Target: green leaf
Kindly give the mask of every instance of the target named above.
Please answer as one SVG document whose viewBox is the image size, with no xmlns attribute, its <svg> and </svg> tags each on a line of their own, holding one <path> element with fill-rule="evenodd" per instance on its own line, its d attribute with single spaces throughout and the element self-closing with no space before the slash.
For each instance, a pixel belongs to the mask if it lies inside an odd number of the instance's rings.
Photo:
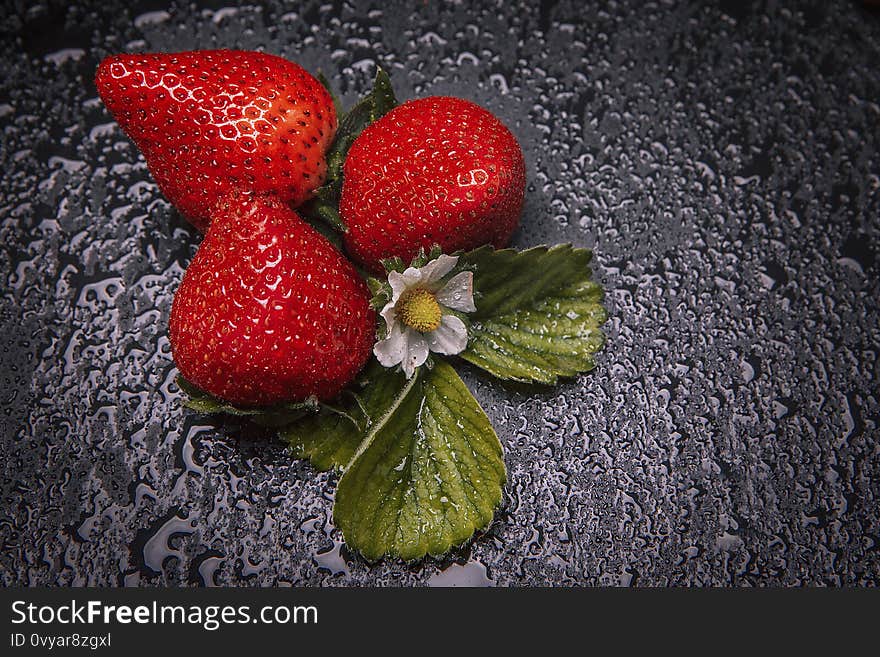
<svg viewBox="0 0 880 657">
<path fill-rule="evenodd" d="M 317 414 L 306 417 L 281 429 L 278 435 L 289 444 L 295 456 L 299 458 L 308 458 L 318 470 L 341 469 L 347 464 L 374 422 L 374 418 L 378 419 L 405 384 L 403 374 L 383 367 L 375 359 L 371 359 L 358 381 L 349 391 L 344 393 L 332 404 L 322 404 Z"/>
<path fill-rule="evenodd" d="M 382 117 L 397 106 L 398 104 L 391 82 L 390 77 L 381 67 L 378 67 L 376 76 L 372 92 L 373 98 L 371 113 L 371 122 L 375 121 Z"/>
<path fill-rule="evenodd" d="M 320 203 L 315 208 L 315 213 L 318 218 L 335 230 L 343 233 L 347 232 L 347 227 L 340 217 L 340 216 L 337 210 L 333 205 Z"/>
<path fill-rule="evenodd" d="M 387 281 L 368 276 L 366 282 L 372 296 L 370 303 L 372 308 L 376 310 L 382 309 L 393 297 L 393 293 L 390 285 Z"/>
<path fill-rule="evenodd" d="M 368 125 L 382 117 L 398 104 L 388 75 L 383 69 L 378 68 L 373 87 L 369 93 L 364 96 L 344 115 L 339 124 L 335 141 L 347 140 L 349 145 Z M 341 143 L 339 148 L 332 148 L 330 152 L 342 150 L 344 145 Z M 343 148 L 347 152 L 347 147 Z"/>
<path fill-rule="evenodd" d="M 175 382 L 188 397 L 183 403 L 185 407 L 202 414 L 223 414 L 247 418 L 264 426 L 278 426 L 287 424 L 318 410 L 320 404 L 316 398 L 310 397 L 302 402 L 286 403 L 268 407 L 252 407 L 238 406 L 207 393 L 188 381 L 183 376 L 177 375 Z"/>
<path fill-rule="evenodd" d="M 383 415 L 373 422 L 366 437 L 352 458 L 338 484 L 334 512 L 335 523 L 342 531 L 347 544 L 372 560 L 386 555 L 412 560 L 428 554 L 439 555 L 468 540 L 476 530 L 487 527 L 502 496 L 502 486 L 506 478 L 502 447 L 487 417 L 452 367 L 444 361 L 437 360 L 432 369 L 419 368 L 415 376 L 401 387 Z"/>
<path fill-rule="evenodd" d="M 402 273 L 407 267 L 403 260 L 398 256 L 394 256 L 389 258 L 381 259 L 380 262 L 387 273 L 394 272 Z"/>
<path fill-rule="evenodd" d="M 341 234 L 345 230 L 339 230 L 338 226 L 330 224 L 328 221 L 331 217 L 324 211 L 319 203 L 314 199 L 298 210 L 303 218 L 307 220 L 313 228 L 329 241 L 341 253 L 344 249 Z"/>
<path fill-rule="evenodd" d="M 551 247 L 541 246 L 520 252 L 510 249 L 495 251 L 489 246 L 461 255 L 458 268 L 473 270 L 476 312 L 470 314 L 469 343 L 461 357 L 501 379 L 554 385 L 560 377 L 571 377 L 595 368 L 594 356 L 604 345 L 605 336 L 599 327 L 608 319 L 602 303 L 602 288 L 592 280 L 589 265 L 592 255 L 590 251 L 564 244 Z"/>
</svg>

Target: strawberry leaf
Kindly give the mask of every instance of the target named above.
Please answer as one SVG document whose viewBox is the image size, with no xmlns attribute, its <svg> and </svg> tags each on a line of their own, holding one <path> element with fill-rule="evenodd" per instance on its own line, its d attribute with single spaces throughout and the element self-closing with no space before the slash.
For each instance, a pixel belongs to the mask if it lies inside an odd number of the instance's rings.
<svg viewBox="0 0 880 657">
<path fill-rule="evenodd" d="M 393 297 L 393 293 L 390 285 L 386 280 L 382 280 L 371 277 L 367 277 L 366 281 L 372 296 L 370 303 L 372 308 L 376 310 L 382 309 Z"/>
<path fill-rule="evenodd" d="M 346 543 L 369 559 L 391 556 L 412 560 L 429 554 L 437 556 L 470 539 L 476 531 L 488 526 L 500 501 L 506 476 L 501 444 L 484 412 L 451 366 L 439 359 L 432 368 L 422 367 L 408 382 L 398 373 L 385 374 L 397 380 L 396 395 L 384 396 L 381 414 L 374 416 L 367 434 L 348 464 L 338 484 L 333 515 L 336 525 L 342 530 Z"/>
<path fill-rule="evenodd" d="M 322 404 L 317 414 L 307 416 L 282 428 L 279 432 L 281 439 L 288 443 L 297 458 L 308 458 L 317 470 L 341 469 L 347 464 L 373 424 L 381 417 L 390 402 L 404 386 L 403 375 L 383 367 L 373 358 L 354 385 L 331 404 Z"/>
<path fill-rule="evenodd" d="M 338 173 L 350 146 L 366 127 L 386 114 L 398 104 L 388 74 L 382 69 L 378 67 L 372 90 L 364 96 L 340 119 L 335 141 L 328 154 L 328 166 L 331 159 L 338 168 L 330 170 Z"/>
<path fill-rule="evenodd" d="M 592 280 L 589 265 L 592 255 L 591 251 L 563 244 L 551 247 L 541 246 L 519 252 L 513 249 L 497 250 L 485 247 L 463 254 L 458 262 L 458 268 L 472 270 L 476 311 L 468 316 L 470 322 L 468 346 L 461 357 L 501 379 L 554 385 L 560 377 L 571 377 L 595 368 L 594 355 L 603 347 L 605 338 L 600 328 L 608 316 L 602 305 L 602 288 Z"/>
<path fill-rule="evenodd" d="M 381 259 L 380 262 L 387 273 L 396 272 L 402 273 L 407 267 L 403 260 L 398 256 L 394 256 L 389 258 Z"/>
<path fill-rule="evenodd" d="M 183 376 L 178 375 L 175 381 L 179 388 L 187 395 L 187 399 L 182 403 L 185 407 L 201 414 L 222 414 L 246 418 L 264 426 L 278 426 L 285 425 L 304 416 L 318 411 L 320 404 L 315 397 L 310 397 L 302 402 L 294 402 L 281 404 L 269 407 L 252 407 L 238 406 L 207 393 L 188 381 Z"/>
<path fill-rule="evenodd" d="M 346 232 L 347 228 L 340 216 L 337 210 L 334 206 L 327 204 L 318 204 L 315 209 L 315 212 L 322 221 L 338 232 Z"/>
<path fill-rule="evenodd" d="M 371 123 L 379 119 L 397 106 L 398 102 L 391 83 L 390 77 L 382 68 L 377 68 L 377 73 L 372 92 L 373 100 L 371 110 Z"/>
</svg>

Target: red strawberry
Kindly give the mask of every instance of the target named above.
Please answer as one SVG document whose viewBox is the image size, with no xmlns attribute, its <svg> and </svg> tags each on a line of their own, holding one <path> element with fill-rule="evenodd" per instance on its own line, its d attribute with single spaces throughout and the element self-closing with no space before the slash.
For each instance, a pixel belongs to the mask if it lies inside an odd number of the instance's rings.
<svg viewBox="0 0 880 657">
<path fill-rule="evenodd" d="M 332 98 L 319 82 L 298 65 L 277 56 L 257 52 L 222 50 L 210 50 L 168 54 L 116 55 L 105 58 L 99 66 L 95 80 L 99 95 L 120 125 L 143 153 L 151 173 L 168 199 L 200 230 L 207 230 L 212 205 L 232 190 L 274 192 L 280 199 L 295 206 L 308 199 L 325 178 L 326 168 L 324 154 L 335 136 L 337 120 Z"/>
<path fill-rule="evenodd" d="M 220 398 L 242 405 L 267 405 L 284 401 L 300 401 L 313 394 L 320 399 L 332 398 L 353 379 L 369 357 L 374 338 L 375 318 L 367 288 L 353 266 L 322 236 L 283 204 L 271 198 L 234 195 L 218 204 L 211 227 L 175 294 L 170 320 L 170 338 L 175 361 L 182 375 L 196 386 Z"/>
<path fill-rule="evenodd" d="M 400 105 L 364 130 L 352 145 L 344 164 L 340 214 L 348 229 L 344 240 L 349 253 L 373 271 L 382 271 L 379 260 L 394 256 L 409 262 L 419 249 L 438 244 L 448 253 L 461 249 L 471 249 L 487 243 L 501 248 L 506 245 L 518 224 L 524 196 L 525 170 L 522 152 L 514 136 L 494 115 L 474 103 L 453 97 L 429 97 Z"/>
</svg>

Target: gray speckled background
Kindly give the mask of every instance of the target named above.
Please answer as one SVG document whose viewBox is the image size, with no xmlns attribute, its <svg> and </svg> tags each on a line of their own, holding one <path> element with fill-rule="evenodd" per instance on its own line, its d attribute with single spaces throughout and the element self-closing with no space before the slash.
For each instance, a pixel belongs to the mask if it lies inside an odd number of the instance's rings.
<svg viewBox="0 0 880 657">
<path fill-rule="evenodd" d="M 378 1 L 197 8 L 184 4 L 94 2 L 94 8 L 65 7 L 63 2 L 4 3 L 0 65 L 2 192 L 0 199 L 0 409 L 0 580 L 3 584 L 194 585 L 594 584 L 877 585 L 880 581 L 880 444 L 878 440 L 878 232 L 880 224 L 880 19 L 852 2 L 762 2 L 749 11 L 740 2 L 656 2 L 489 4 L 408 3 L 395 8 Z M 212 423 L 181 409 L 166 334 L 171 297 L 200 239 L 159 194 L 140 156 L 103 108 L 90 81 L 99 58 L 113 51 L 260 48 L 324 70 L 349 102 L 366 87 L 378 62 L 390 71 L 401 98 L 442 93 L 470 97 L 500 115 L 524 145 L 528 167 L 527 206 L 516 246 L 565 241 L 595 248 L 597 275 L 607 290 L 609 341 L 595 372 L 552 390 L 504 388 L 463 365 L 459 368 L 495 423 L 506 450 L 509 479 L 505 503 L 488 533 L 442 561 L 369 565 L 347 551 L 329 520 L 336 478 L 289 459 L 280 443 L 250 428 Z"/>
</svg>

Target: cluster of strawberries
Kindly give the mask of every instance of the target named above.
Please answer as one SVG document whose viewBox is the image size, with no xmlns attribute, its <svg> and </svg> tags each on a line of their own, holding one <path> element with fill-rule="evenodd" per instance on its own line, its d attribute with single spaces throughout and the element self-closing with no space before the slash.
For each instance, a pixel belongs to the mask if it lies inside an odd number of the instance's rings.
<svg viewBox="0 0 880 657">
<path fill-rule="evenodd" d="M 205 237 L 176 294 L 170 319 L 170 337 L 175 361 L 184 378 L 203 390 L 235 404 L 260 406 L 315 397 L 326 401 L 351 382 L 367 361 L 376 338 L 376 319 L 366 284 L 355 265 L 294 210 L 312 198 L 328 177 L 326 156 L 335 139 L 339 120 L 333 99 L 322 84 L 294 62 L 259 52 L 217 50 L 167 54 L 117 55 L 106 58 L 97 70 L 96 83 L 100 96 L 121 127 L 138 146 L 162 192 Z M 519 222 L 526 178 L 522 152 L 510 131 L 488 111 L 470 102 L 452 97 L 431 97 L 402 104 L 365 128 L 352 144 L 345 159 L 338 212 L 345 229 L 343 240 L 346 253 L 367 271 L 380 275 L 384 258 L 398 257 L 407 262 L 421 249 L 438 245 L 447 253 L 488 244 L 504 247 Z"/>
</svg>

